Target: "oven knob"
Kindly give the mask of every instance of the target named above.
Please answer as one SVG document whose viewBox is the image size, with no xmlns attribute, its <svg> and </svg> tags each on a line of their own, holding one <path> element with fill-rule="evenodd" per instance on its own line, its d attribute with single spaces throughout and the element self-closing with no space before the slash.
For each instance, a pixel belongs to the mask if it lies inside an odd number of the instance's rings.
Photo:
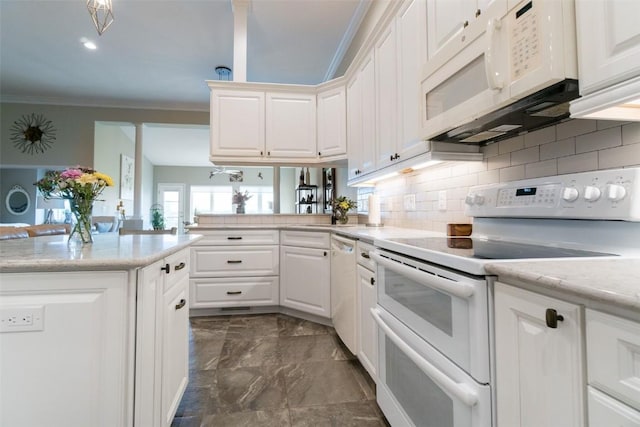
<svg viewBox="0 0 640 427">
<path fill-rule="evenodd" d="M 480 194 L 475 194 L 473 197 L 474 204 L 479 205 L 485 204 L 484 203 L 484 196 L 483 196 Z"/>
<path fill-rule="evenodd" d="M 606 188 L 606 197 L 611 201 L 619 201 L 623 199 L 626 195 L 626 189 L 622 185 L 614 184 L 609 184 Z"/>
<path fill-rule="evenodd" d="M 562 199 L 568 202 L 572 202 L 578 199 L 579 193 L 577 189 L 573 187 L 565 187 L 563 190 L 562 195 Z"/>
<path fill-rule="evenodd" d="M 465 204 L 470 205 L 470 206 L 474 204 L 475 195 L 471 194 L 470 194 L 466 196 L 465 200 Z"/>
<path fill-rule="evenodd" d="M 585 189 L 584 195 L 584 199 L 589 202 L 593 202 L 597 201 L 600 197 L 601 196 L 601 192 L 599 188 L 594 186 L 586 186 Z"/>
</svg>

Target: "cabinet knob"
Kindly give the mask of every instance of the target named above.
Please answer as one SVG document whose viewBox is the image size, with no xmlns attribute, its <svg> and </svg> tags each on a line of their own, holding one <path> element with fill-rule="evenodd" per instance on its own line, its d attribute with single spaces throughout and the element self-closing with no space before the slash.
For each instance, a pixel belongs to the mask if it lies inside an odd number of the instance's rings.
<svg viewBox="0 0 640 427">
<path fill-rule="evenodd" d="M 361 252 L 361 256 L 366 259 L 370 259 L 370 256 L 368 252 Z"/>
<path fill-rule="evenodd" d="M 370 282 L 372 286 L 375 285 L 375 278 L 371 277 L 370 280 Z"/>
<path fill-rule="evenodd" d="M 477 9 L 475 13 L 475 17 L 478 18 L 481 14 L 481 9 Z"/>
<path fill-rule="evenodd" d="M 267 155 L 270 156 L 270 151 L 269 152 L 268 150 Z"/>
<path fill-rule="evenodd" d="M 324 251 L 323 254 L 325 256 L 327 256 L 327 251 Z"/>
<path fill-rule="evenodd" d="M 186 265 L 184 262 L 181 262 L 181 263 L 175 266 L 174 265 L 174 270 L 177 271 L 184 269 Z"/>
<path fill-rule="evenodd" d="M 165 273 L 170 273 L 170 266 L 168 263 L 163 267 L 160 268 L 162 269 L 160 270 L 165 271 Z"/>
<path fill-rule="evenodd" d="M 175 305 L 175 309 L 178 310 L 182 308 L 186 305 L 186 301 L 185 299 L 181 299 L 179 303 Z"/>
<path fill-rule="evenodd" d="M 263 154 L 263 151 L 260 151 L 260 156 L 264 155 Z"/>
<path fill-rule="evenodd" d="M 321 156 L 321 152 L 318 152 L 318 156 Z"/>
<path fill-rule="evenodd" d="M 466 20 L 465 22 L 464 20 L 463 27 L 464 28 L 466 28 L 469 24 L 468 20 Z"/>
<path fill-rule="evenodd" d="M 548 308 L 550 309 L 546 309 L 545 318 L 546 316 L 546 324 L 549 328 L 553 328 L 553 329 L 557 328 L 558 322 L 564 320 L 563 316 L 557 313 L 557 310 Z"/>
<path fill-rule="evenodd" d="M 394 156 L 392 155 L 390 155 L 390 161 L 393 161 L 394 160 Z"/>
</svg>

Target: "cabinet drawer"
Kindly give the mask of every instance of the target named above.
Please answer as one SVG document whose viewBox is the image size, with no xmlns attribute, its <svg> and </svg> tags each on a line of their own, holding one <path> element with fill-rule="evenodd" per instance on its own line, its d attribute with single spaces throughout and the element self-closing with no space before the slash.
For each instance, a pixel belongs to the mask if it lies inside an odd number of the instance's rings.
<svg viewBox="0 0 640 427">
<path fill-rule="evenodd" d="M 204 237 L 193 245 L 196 246 L 221 245 L 227 246 L 246 245 L 275 245 L 279 244 L 279 230 L 241 230 L 194 230 L 193 234 L 202 234 Z"/>
<path fill-rule="evenodd" d="M 311 248 L 328 249 L 330 248 L 330 233 L 326 232 L 304 231 L 290 230 L 281 231 L 281 237 L 282 245 Z"/>
<path fill-rule="evenodd" d="M 279 269 L 279 251 L 277 246 L 211 246 L 207 247 L 191 247 L 191 277 L 215 277 L 248 276 L 278 275 Z"/>
<path fill-rule="evenodd" d="M 640 427 L 640 412 L 635 410 L 628 406 L 602 393 L 591 387 L 588 387 L 588 413 L 589 425 L 592 427 L 607 427 L 612 426 L 635 427 Z"/>
<path fill-rule="evenodd" d="M 175 284 L 179 282 L 187 276 L 190 270 L 189 265 L 189 256 L 190 254 L 189 249 L 184 249 L 165 258 L 165 264 L 161 267 L 166 268 L 166 265 L 169 265 L 169 273 L 165 275 L 164 292 L 166 292 L 172 288 Z"/>
<path fill-rule="evenodd" d="M 640 373 L 638 362 L 640 358 L 640 324 L 626 319 L 592 310 L 586 310 L 587 355 L 588 381 L 590 385 L 622 401 L 636 410 L 640 410 Z"/>
<path fill-rule="evenodd" d="M 190 284 L 191 308 L 198 308 L 225 307 L 234 306 L 243 306 L 278 305 L 279 301 L 279 282 L 278 277 L 239 277 L 231 278 L 191 279 Z"/>
<path fill-rule="evenodd" d="M 374 250 L 374 246 L 370 244 L 361 241 L 357 241 L 357 263 L 370 270 L 375 272 L 375 262 L 369 257 L 369 253 Z"/>
</svg>

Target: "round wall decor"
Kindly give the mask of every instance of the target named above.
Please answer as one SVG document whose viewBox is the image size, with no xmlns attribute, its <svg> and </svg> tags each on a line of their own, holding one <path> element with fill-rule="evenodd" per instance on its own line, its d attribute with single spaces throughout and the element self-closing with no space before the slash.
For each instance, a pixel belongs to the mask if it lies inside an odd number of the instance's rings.
<svg viewBox="0 0 640 427">
<path fill-rule="evenodd" d="M 32 155 L 35 153 L 42 153 L 51 147 L 56 138 L 55 136 L 56 130 L 51 121 L 46 119 L 42 114 L 37 114 L 33 113 L 29 115 L 24 115 L 19 119 L 14 122 L 10 130 L 10 138 L 16 148 L 18 148 L 23 153 L 28 153 Z"/>
</svg>

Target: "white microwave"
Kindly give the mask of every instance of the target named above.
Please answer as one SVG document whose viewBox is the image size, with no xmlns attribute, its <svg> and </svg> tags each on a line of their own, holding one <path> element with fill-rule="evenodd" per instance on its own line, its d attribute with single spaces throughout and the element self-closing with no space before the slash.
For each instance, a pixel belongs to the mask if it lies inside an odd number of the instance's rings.
<svg viewBox="0 0 640 427">
<path fill-rule="evenodd" d="M 429 140 L 470 143 L 489 143 L 523 132 L 547 126 L 569 116 L 569 101 L 578 97 L 577 64 L 574 0 L 526 0 L 521 2 L 509 1 L 505 16 L 488 19 L 480 35 L 471 40 L 458 52 L 452 55 L 451 49 L 461 49 L 453 43 L 437 52 L 423 68 L 421 85 L 422 95 L 422 137 Z M 439 56 L 451 59 L 444 61 Z"/>
</svg>

